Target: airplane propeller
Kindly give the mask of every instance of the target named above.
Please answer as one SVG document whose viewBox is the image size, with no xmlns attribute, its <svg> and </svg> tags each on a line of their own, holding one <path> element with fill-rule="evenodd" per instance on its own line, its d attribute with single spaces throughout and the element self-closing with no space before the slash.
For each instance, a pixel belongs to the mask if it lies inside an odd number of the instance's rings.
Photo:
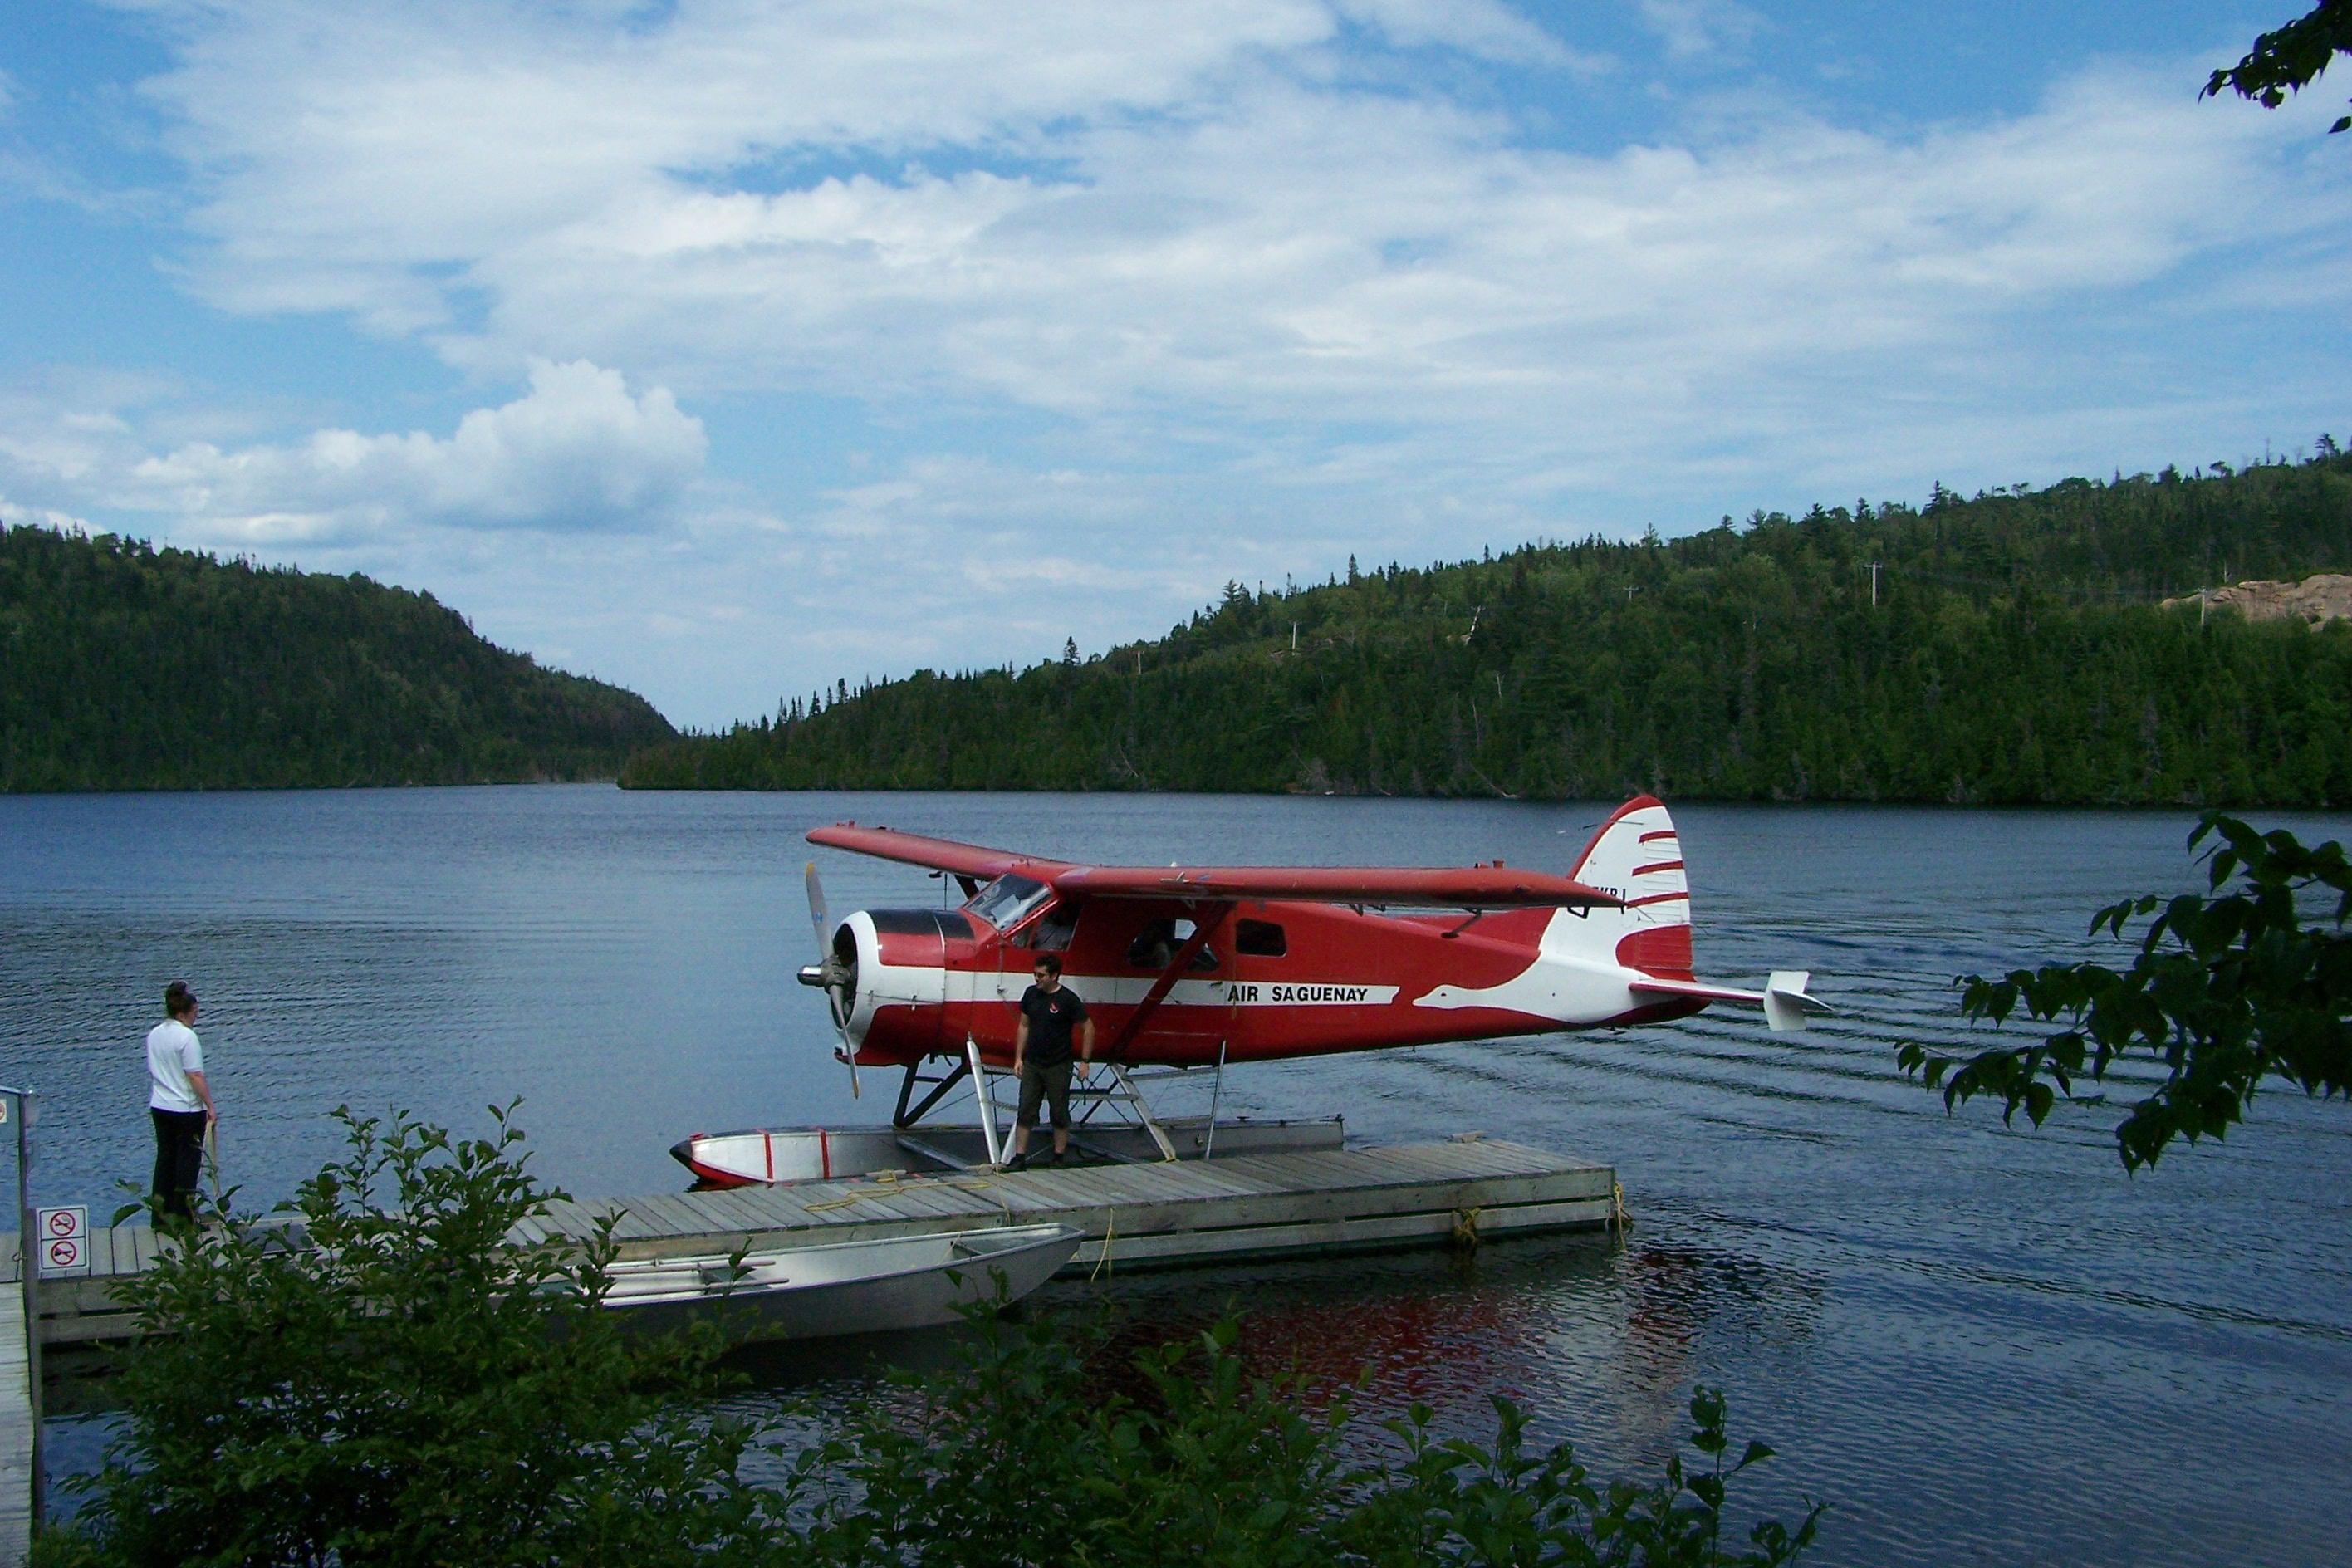
<svg viewBox="0 0 2352 1568">
<path fill-rule="evenodd" d="M 821 880 L 814 860 L 806 865 L 804 879 L 807 899 L 818 948 L 819 963 L 800 972 L 802 984 L 822 987 L 827 994 L 828 1007 L 842 1044 L 842 1053 L 848 1067 L 854 1100 L 860 1096 L 856 1047 L 850 1041 L 847 1027 L 852 998 L 845 994 L 850 976 L 831 944 L 832 929 Z"/>
</svg>

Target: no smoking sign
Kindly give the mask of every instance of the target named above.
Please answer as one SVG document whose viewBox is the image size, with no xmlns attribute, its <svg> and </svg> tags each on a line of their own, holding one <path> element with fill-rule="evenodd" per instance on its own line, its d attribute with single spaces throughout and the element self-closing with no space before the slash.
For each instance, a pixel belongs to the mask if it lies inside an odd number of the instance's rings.
<svg viewBox="0 0 2352 1568">
<path fill-rule="evenodd" d="M 89 1272 L 88 1218 L 85 1205 L 41 1209 L 37 1212 L 37 1235 L 41 1237 L 40 1274 L 45 1278 L 86 1275 Z"/>
</svg>

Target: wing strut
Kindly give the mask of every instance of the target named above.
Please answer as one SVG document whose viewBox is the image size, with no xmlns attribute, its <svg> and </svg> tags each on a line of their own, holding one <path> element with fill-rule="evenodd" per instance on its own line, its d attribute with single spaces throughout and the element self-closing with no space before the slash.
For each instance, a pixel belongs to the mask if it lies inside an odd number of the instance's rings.
<svg viewBox="0 0 2352 1568">
<path fill-rule="evenodd" d="M 1214 912 L 1197 921 L 1194 931 L 1180 945 L 1171 962 L 1125 1022 L 1103 1055 L 1108 1061 L 1118 1062 L 1144 1023 L 1157 1010 L 1196 954 L 1203 948 L 1212 935 L 1223 925 L 1234 906 L 1222 901 L 1215 906 Z"/>
</svg>

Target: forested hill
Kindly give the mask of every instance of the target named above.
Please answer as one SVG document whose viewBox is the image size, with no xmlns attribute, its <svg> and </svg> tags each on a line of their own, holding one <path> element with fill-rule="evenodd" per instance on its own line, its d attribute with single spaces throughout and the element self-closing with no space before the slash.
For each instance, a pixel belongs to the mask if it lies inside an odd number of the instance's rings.
<svg viewBox="0 0 2352 1568">
<path fill-rule="evenodd" d="M 1260 595 L 1241 584 L 1162 640 L 1024 670 L 930 674 L 787 703 L 778 719 L 658 746 L 633 757 L 622 779 L 630 787 L 1129 788 L 1579 796 L 2014 803 L 2352 805 L 2352 626 L 2308 626 L 2157 608 L 2154 600 L 2225 581 L 2352 568 L 2352 462 L 2323 437 L 2318 458 L 2186 478 L 2176 472 L 1958 497 L 1940 489 L 1927 504 L 1817 508 L 1800 518 L 1765 513 L 1670 542 L 1546 543 L 1465 564 L 1348 571 L 1322 586 Z"/>
<path fill-rule="evenodd" d="M 478 638 L 460 616 L 431 598 L 363 579 L 259 567 L 103 535 L 89 539 L 34 526 L 0 530 L 0 789 L 11 791 L 218 788 L 455 783 L 612 777 L 630 750 L 673 739 L 677 731 L 642 698 L 611 686 L 542 668 Z"/>
</svg>

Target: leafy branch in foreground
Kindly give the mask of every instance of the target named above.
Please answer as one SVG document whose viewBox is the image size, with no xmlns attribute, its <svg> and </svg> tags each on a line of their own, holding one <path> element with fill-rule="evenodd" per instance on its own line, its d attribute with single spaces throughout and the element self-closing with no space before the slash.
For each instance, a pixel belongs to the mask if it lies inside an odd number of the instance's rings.
<svg viewBox="0 0 2352 1568">
<path fill-rule="evenodd" d="M 2144 896 L 2101 910 L 2089 928 L 2122 940 L 2126 922 L 2155 913 L 2130 966 L 2121 972 L 2090 962 L 2013 971 L 2001 979 L 1965 976 L 1961 1009 L 1969 1018 L 2001 1025 L 2021 1007 L 2029 1019 L 2065 1025 L 2036 1045 L 1988 1051 L 1964 1062 L 1906 1042 L 1897 1053 L 1903 1070 L 1942 1090 L 1948 1109 L 1981 1095 L 2001 1099 L 2007 1121 L 2021 1108 L 2038 1127 L 2062 1095 L 2078 1100 L 2077 1083 L 2102 1080 L 2116 1062 L 2143 1053 L 2166 1069 L 2162 1084 L 2131 1109 L 2116 1129 L 2119 1153 L 2127 1170 L 2153 1164 L 2174 1139 L 2221 1138 L 2242 1116 L 2265 1079 L 2283 1078 L 2315 1098 L 2343 1096 L 2352 1085 L 2352 872 L 2338 841 L 2306 847 L 2284 829 L 2263 835 L 2236 818 L 2208 813 L 2189 837 L 2189 848 L 2219 839 L 2205 854 L 2210 895 Z"/>
<path fill-rule="evenodd" d="M 562 1195 L 530 1177 L 509 1109 L 492 1108 L 495 1136 L 467 1141 L 401 1115 L 387 1122 L 339 1110 L 350 1152 L 303 1184 L 294 1200 L 258 1220 L 204 1201 L 202 1227 L 161 1250 L 152 1268 L 118 1287 L 145 1331 L 120 1375 L 127 1420 L 121 1451 L 82 1487 L 92 1498 L 78 1524 L 99 1562 L 131 1563 L 646 1563 L 730 1561 L 694 1553 L 741 1540 L 764 1500 L 734 1479 L 749 1433 L 735 1423 L 702 1420 L 693 1402 L 714 1387 L 709 1345 L 625 1336 L 600 1304 L 613 1252 L 609 1237 L 572 1257 L 516 1243 L 512 1230 Z"/>
<path fill-rule="evenodd" d="M 2280 107 L 2289 97 L 2322 76 L 2337 53 L 2352 53 L 2352 0 L 2318 0 L 2309 14 L 2258 37 L 2250 51 L 2236 66 L 2214 70 L 2200 97 L 2213 97 L 2229 90 L 2271 110 Z M 2352 114 L 2339 117 L 2329 128 L 2332 134 L 2352 128 Z"/>
</svg>

